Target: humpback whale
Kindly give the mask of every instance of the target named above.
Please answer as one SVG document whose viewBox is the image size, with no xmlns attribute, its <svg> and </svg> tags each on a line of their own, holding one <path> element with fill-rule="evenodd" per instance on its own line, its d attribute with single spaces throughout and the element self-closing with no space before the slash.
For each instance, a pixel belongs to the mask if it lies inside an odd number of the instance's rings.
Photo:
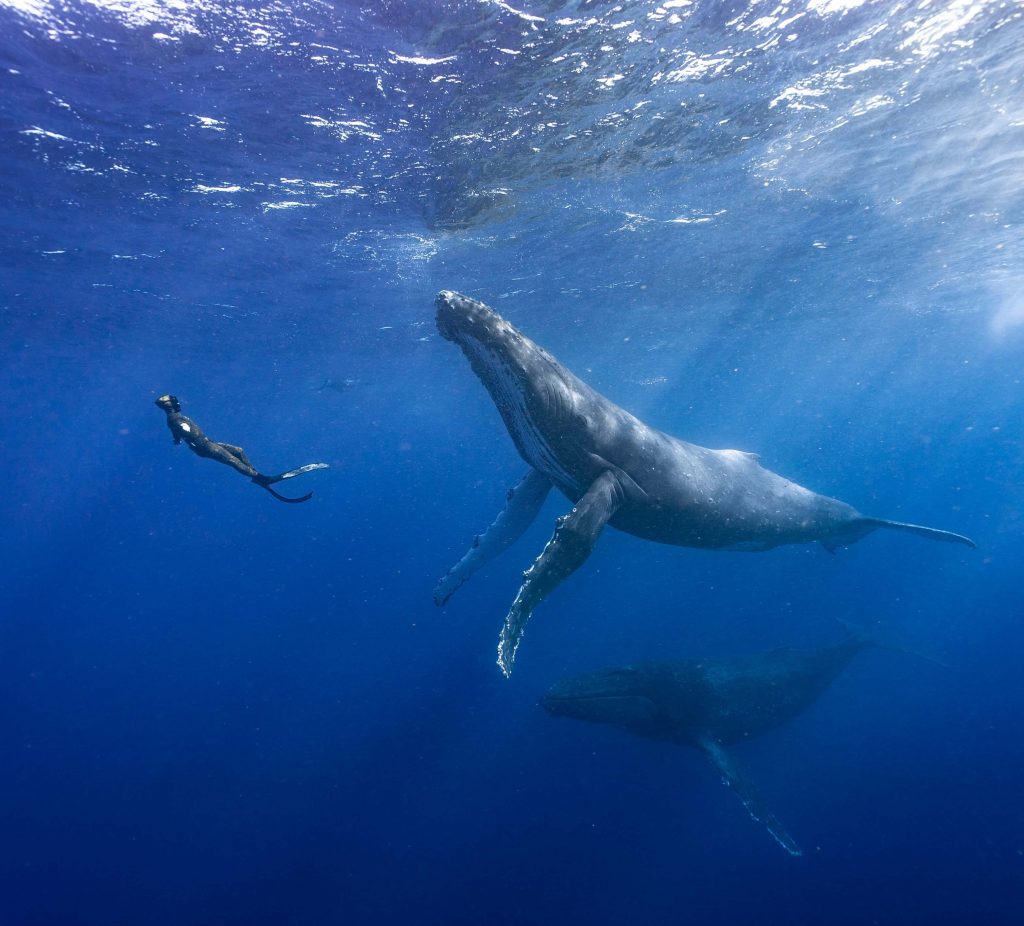
<svg viewBox="0 0 1024 926">
<path fill-rule="evenodd" d="M 761 551 L 783 544 L 819 541 L 830 551 L 857 541 L 878 528 L 896 529 L 935 539 L 975 546 L 969 538 L 948 531 L 865 516 L 846 503 L 815 493 L 761 466 L 756 455 L 736 450 L 713 450 L 691 444 L 652 428 L 592 389 L 485 304 L 447 289 L 436 297 L 438 333 L 459 346 L 491 396 L 518 451 L 530 468 L 523 480 L 507 493 L 505 508 L 484 534 L 476 536 L 468 553 L 437 583 L 433 599 L 442 606 L 473 573 L 517 539 L 533 520 L 551 487 L 555 486 L 574 504 L 570 512 L 557 520 L 554 535 L 526 573 L 499 637 L 498 665 L 508 677 L 526 625 L 536 605 L 586 560 L 605 524 L 642 538 L 668 544 L 711 549 Z"/>
<path fill-rule="evenodd" d="M 754 819 L 764 824 L 779 844 L 794 856 L 802 854 L 798 845 L 766 807 L 757 790 L 725 748 L 774 728 L 811 706 L 861 649 L 876 643 L 857 633 L 837 645 L 814 650 L 783 649 L 719 660 L 693 660 L 647 663 L 602 670 L 564 680 L 551 687 L 539 702 L 550 714 L 621 727 L 636 735 L 693 747 L 705 753 L 726 784 L 735 792 Z"/>
</svg>

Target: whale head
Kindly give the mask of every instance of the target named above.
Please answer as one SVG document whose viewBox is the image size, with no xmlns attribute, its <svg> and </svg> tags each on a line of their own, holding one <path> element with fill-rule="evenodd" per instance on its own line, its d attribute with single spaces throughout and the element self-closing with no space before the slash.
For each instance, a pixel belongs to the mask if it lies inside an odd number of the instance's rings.
<svg viewBox="0 0 1024 926">
<path fill-rule="evenodd" d="M 443 289 L 436 298 L 438 331 L 443 337 L 459 345 L 470 361 L 474 370 L 491 392 L 500 382 L 514 380 L 520 391 L 526 390 L 540 371 L 538 361 L 542 359 L 557 368 L 557 362 L 541 348 L 525 337 L 499 314 L 483 303 L 456 292 Z"/>
<path fill-rule="evenodd" d="M 579 396 L 590 396 L 590 391 L 545 350 L 520 333 L 516 328 L 485 304 L 453 291 L 443 290 L 437 297 L 436 327 L 443 337 L 459 345 L 478 377 L 487 389 L 522 457 L 533 466 L 563 486 L 575 487 L 576 480 L 567 471 L 555 447 L 570 427 Z"/>
<path fill-rule="evenodd" d="M 650 673 L 642 667 L 627 666 L 601 670 L 567 679 L 555 684 L 540 698 L 540 705 L 551 715 L 616 726 L 642 736 L 658 736 L 662 721 Z"/>
<path fill-rule="evenodd" d="M 484 304 L 461 294 L 444 289 L 437 297 L 437 329 L 442 336 L 460 346 L 475 372 L 488 390 L 514 436 L 537 414 L 543 412 L 543 390 L 537 386 L 544 383 L 550 376 L 543 363 L 547 353 L 530 341 L 496 312 Z"/>
<path fill-rule="evenodd" d="M 436 298 L 437 318 L 437 327 L 443 337 L 461 345 L 466 338 L 471 338 L 488 340 L 496 335 L 502 319 L 499 315 L 483 303 L 456 292 L 443 289 Z"/>
</svg>

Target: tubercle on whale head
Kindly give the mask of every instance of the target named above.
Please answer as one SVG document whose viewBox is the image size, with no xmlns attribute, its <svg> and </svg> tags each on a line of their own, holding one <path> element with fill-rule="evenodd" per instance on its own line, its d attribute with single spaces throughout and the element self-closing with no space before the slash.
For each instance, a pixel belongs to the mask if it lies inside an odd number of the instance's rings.
<svg viewBox="0 0 1024 926">
<path fill-rule="evenodd" d="M 478 340 L 485 340 L 490 336 L 498 334 L 503 325 L 508 326 L 501 316 L 483 303 L 455 291 L 441 290 L 436 299 L 436 322 L 439 333 L 447 339 L 458 343 L 463 335 L 471 333 Z"/>
</svg>

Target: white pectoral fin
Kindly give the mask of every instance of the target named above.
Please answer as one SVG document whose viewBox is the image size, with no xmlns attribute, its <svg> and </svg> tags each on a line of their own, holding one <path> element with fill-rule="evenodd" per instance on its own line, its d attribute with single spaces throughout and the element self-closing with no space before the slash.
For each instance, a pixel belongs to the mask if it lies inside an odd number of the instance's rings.
<svg viewBox="0 0 1024 926">
<path fill-rule="evenodd" d="M 592 484 L 570 513 L 558 519 L 554 534 L 532 566 L 525 572 L 519 592 L 508 614 L 499 639 L 498 664 L 506 676 L 510 675 L 513 662 L 526 625 L 536 606 L 556 587 L 587 559 L 602 529 L 623 502 L 623 492 L 616 475 L 606 470 Z"/>
<path fill-rule="evenodd" d="M 724 751 L 719 743 L 710 736 L 704 736 L 700 742 L 700 746 L 721 775 L 724 783 L 736 793 L 753 819 L 763 824 L 776 841 L 790 854 L 796 856 L 802 855 L 802 850 L 774 816 L 766 807 L 759 793 L 750 780 L 729 754 Z"/>
<path fill-rule="evenodd" d="M 497 556 L 518 539 L 534 520 L 551 487 L 551 481 L 538 471 L 531 469 L 519 483 L 508 491 L 506 498 L 506 506 L 491 525 L 483 534 L 476 536 L 470 550 L 440 580 L 434 589 L 434 600 L 438 606 L 445 604 L 455 591 L 487 562 Z"/>
</svg>

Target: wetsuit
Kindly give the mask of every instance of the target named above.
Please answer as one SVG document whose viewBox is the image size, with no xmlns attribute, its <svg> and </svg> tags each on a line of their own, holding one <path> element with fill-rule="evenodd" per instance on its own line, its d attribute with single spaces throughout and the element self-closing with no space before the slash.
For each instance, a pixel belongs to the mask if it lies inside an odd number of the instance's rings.
<svg viewBox="0 0 1024 926">
<path fill-rule="evenodd" d="M 295 503 L 307 501 L 312 497 L 312 492 L 298 498 L 289 498 L 279 494 L 271 488 L 273 484 L 314 470 L 328 468 L 328 464 L 322 463 L 309 464 L 275 476 L 270 476 L 259 473 L 252 464 L 244 450 L 238 446 L 210 440 L 194 421 L 181 413 L 179 400 L 175 396 L 167 394 L 157 399 L 155 404 L 166 412 L 168 426 L 176 445 L 185 442 L 197 456 L 216 460 L 229 466 L 248 477 L 283 502 Z"/>
</svg>

